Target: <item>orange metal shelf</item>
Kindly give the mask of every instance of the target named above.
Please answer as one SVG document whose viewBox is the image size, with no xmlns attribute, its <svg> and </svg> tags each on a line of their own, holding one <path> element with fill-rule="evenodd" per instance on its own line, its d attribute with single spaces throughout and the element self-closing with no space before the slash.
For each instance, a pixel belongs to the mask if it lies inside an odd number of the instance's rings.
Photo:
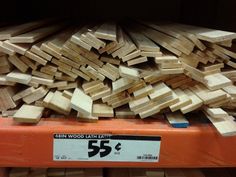
<svg viewBox="0 0 236 177">
<path fill-rule="evenodd" d="M 26 166 L 35 167 L 163 167 L 236 167 L 236 137 L 223 137 L 217 133 L 213 126 L 207 123 L 191 123 L 190 127 L 186 129 L 177 129 L 170 127 L 168 123 L 164 120 L 159 120 L 155 119 L 149 120 L 125 119 L 118 119 L 100 120 L 96 123 L 80 123 L 73 119 L 42 119 L 39 124 L 34 126 L 15 124 L 12 119 L 4 119 L 0 118 L 0 167 L 7 167 Z M 52 151 L 53 149 L 53 133 L 92 133 L 115 134 L 142 135 L 158 135 L 162 137 L 160 156 L 160 161 L 157 163 L 136 163 L 98 162 L 57 162 L 53 161 Z"/>
</svg>

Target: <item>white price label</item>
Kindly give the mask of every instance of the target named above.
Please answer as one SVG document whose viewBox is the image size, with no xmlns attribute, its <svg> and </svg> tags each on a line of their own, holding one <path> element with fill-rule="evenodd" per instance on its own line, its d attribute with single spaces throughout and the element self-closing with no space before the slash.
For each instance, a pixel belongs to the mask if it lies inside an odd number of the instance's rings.
<svg viewBox="0 0 236 177">
<path fill-rule="evenodd" d="M 161 140 L 161 136 L 139 136 L 125 135 L 93 134 L 54 134 L 53 147 L 53 160 L 56 161 L 103 161 L 126 162 L 159 162 L 159 156 Z"/>
</svg>

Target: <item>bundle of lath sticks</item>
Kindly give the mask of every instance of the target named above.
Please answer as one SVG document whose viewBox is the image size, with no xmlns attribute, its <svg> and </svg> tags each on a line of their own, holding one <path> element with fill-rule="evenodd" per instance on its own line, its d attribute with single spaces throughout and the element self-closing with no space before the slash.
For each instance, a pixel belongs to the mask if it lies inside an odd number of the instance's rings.
<svg viewBox="0 0 236 177">
<path fill-rule="evenodd" d="M 101 177 L 105 176 L 110 177 L 121 177 L 119 176 L 126 177 L 178 177 L 205 177 L 205 174 L 199 169 L 147 169 L 143 168 L 143 169 L 116 168 L 108 169 L 96 168 L 98 169 L 92 168 L 85 169 L 77 168 L 47 168 L 49 169 L 43 168 L 30 168 L 12 168 L 9 173 L 9 177 L 76 177 L 74 176 L 81 177 Z"/>
<path fill-rule="evenodd" d="M 132 22 L 121 24 L 117 24 L 113 22 L 107 22 L 100 24 L 92 24 L 81 26 L 75 26 L 52 20 L 43 20 L 12 26 L 0 27 L 0 50 L 1 54 L 0 65 L 0 108 L 3 116 L 12 116 L 16 121 L 26 123 L 37 123 L 47 109 L 65 115 L 76 114 L 79 120 L 96 121 L 100 117 L 122 117 L 139 115 L 138 117 L 145 118 L 160 113 L 164 113 L 171 124 L 187 123 L 184 114 L 201 109 L 222 135 L 231 135 L 236 133 L 236 125 L 232 116 L 236 103 L 236 87 L 233 83 L 236 79 L 236 62 L 236 45 L 232 42 L 236 37 L 236 33 L 180 24 L 171 23 Z"/>
</svg>

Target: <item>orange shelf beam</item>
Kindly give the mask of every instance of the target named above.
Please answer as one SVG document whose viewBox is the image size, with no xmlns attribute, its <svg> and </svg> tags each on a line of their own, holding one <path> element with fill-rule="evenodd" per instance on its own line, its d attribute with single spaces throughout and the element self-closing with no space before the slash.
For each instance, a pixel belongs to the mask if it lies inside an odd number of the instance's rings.
<svg viewBox="0 0 236 177">
<path fill-rule="evenodd" d="M 173 128 L 164 120 L 154 119 L 150 120 L 128 119 L 112 119 L 100 120 L 96 123 L 90 123 L 78 122 L 73 119 L 42 119 L 38 125 L 19 125 L 9 118 L 0 118 L 0 166 L 5 167 L 88 167 L 159 167 L 163 168 L 168 167 L 192 167 L 236 167 L 236 137 L 223 137 L 219 135 L 211 124 L 205 123 L 196 123 L 192 122 L 190 127 L 185 129 L 179 129 Z M 157 163 L 153 163 L 105 162 L 85 162 L 81 161 L 73 162 L 54 162 L 52 153 L 53 149 L 53 133 L 79 133 L 83 134 L 87 133 L 108 134 L 146 135 L 157 135 L 162 137 L 160 153 L 160 161 Z"/>
</svg>

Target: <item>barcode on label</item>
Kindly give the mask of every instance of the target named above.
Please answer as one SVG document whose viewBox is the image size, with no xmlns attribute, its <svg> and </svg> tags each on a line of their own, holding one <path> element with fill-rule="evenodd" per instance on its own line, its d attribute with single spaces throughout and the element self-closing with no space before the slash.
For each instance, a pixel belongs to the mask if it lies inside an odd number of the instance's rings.
<svg viewBox="0 0 236 177">
<path fill-rule="evenodd" d="M 137 159 L 152 160 L 157 160 L 157 156 L 137 156 Z"/>
</svg>

